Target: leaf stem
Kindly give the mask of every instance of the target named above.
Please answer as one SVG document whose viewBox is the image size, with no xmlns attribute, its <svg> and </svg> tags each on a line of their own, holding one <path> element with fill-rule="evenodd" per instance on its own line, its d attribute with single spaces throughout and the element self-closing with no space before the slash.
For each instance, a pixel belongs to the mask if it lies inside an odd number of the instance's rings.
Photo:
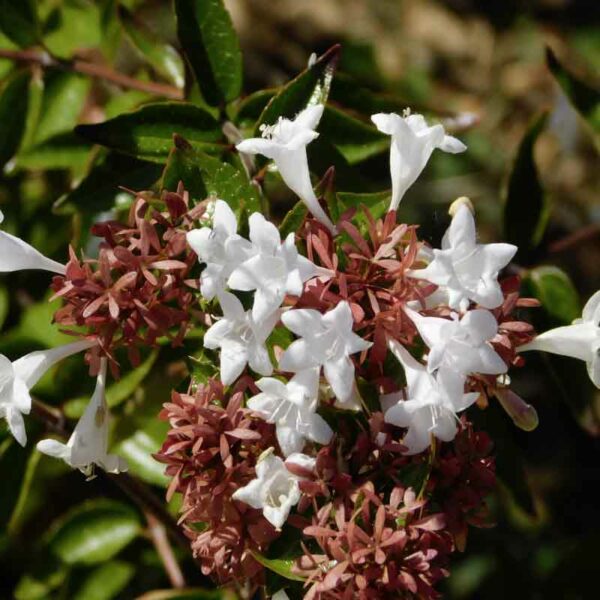
<svg viewBox="0 0 600 600">
<path fill-rule="evenodd" d="M 132 89 L 176 100 L 183 100 L 183 91 L 173 86 L 154 82 L 138 80 L 113 70 L 106 66 L 75 58 L 76 59 L 65 60 L 54 57 L 47 52 L 31 49 L 20 50 L 4 49 L 0 48 L 0 58 L 31 64 L 36 64 L 46 68 L 54 68 L 79 73 L 110 82 L 122 88 Z"/>
</svg>

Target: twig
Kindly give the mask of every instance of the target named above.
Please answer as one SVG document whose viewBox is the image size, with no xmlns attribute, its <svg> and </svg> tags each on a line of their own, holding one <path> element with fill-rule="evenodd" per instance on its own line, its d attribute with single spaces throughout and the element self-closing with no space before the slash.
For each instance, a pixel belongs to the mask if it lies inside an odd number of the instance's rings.
<svg viewBox="0 0 600 600">
<path fill-rule="evenodd" d="M 600 225 L 595 223 L 584 227 L 551 244 L 548 249 L 550 253 L 560 253 L 580 244 L 600 236 Z"/>
<path fill-rule="evenodd" d="M 113 83 L 123 88 L 133 89 L 177 100 L 183 99 L 183 92 L 177 88 L 169 85 L 139 80 L 120 73 L 102 65 L 78 59 L 64 60 L 51 56 L 48 52 L 30 49 L 20 50 L 0 49 L 0 58 L 37 65 L 48 68 L 55 68 L 87 75 Z"/>
<path fill-rule="evenodd" d="M 161 523 L 177 544 L 189 552 L 189 541 L 178 526 L 174 518 L 166 509 L 164 505 L 146 485 L 126 473 L 116 475 L 107 473 L 99 469 L 95 472 L 99 479 L 111 482 L 118 487 L 145 513 L 150 513 Z M 31 414 L 43 422 L 47 427 L 58 435 L 66 439 L 70 437 L 71 433 L 65 426 L 62 414 L 34 398 L 32 402 L 32 409 Z"/>
<path fill-rule="evenodd" d="M 169 542 L 164 525 L 149 511 L 144 511 L 148 524 L 148 529 L 154 545 L 160 558 L 173 588 L 180 589 L 185 587 L 185 581 L 181 570 Z"/>
</svg>

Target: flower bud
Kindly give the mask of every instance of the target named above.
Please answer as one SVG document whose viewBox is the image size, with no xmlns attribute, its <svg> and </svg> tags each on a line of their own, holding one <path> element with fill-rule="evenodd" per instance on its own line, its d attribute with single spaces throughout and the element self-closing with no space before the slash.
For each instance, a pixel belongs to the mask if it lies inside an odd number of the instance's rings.
<svg viewBox="0 0 600 600">
<path fill-rule="evenodd" d="M 537 413 L 534 407 L 528 404 L 519 396 L 510 389 L 505 388 L 496 390 L 495 394 L 504 409 L 511 418 L 516 426 L 525 431 L 532 431 L 537 428 L 539 422 Z"/>
</svg>

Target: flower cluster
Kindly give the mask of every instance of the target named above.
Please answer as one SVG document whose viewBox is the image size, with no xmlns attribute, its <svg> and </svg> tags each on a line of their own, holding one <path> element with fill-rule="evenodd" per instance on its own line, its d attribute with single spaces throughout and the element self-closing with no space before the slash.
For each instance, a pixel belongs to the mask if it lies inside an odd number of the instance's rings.
<svg viewBox="0 0 600 600">
<path fill-rule="evenodd" d="M 51 287 L 63 303 L 54 320 L 80 339 L 63 347 L 34 352 L 14 361 L 0 355 L 0 413 L 20 444 L 26 441 L 23 416 L 31 412 L 31 389 L 47 369 L 69 355 L 83 351 L 98 385 L 86 410 L 67 443 L 42 439 L 37 448 L 92 476 L 95 465 L 113 473 L 127 469 L 123 459 L 108 453 L 108 410 L 105 398 L 107 367 L 118 377 L 117 348 L 125 348 L 133 365 L 139 360 L 139 348 L 167 340 L 182 345 L 191 326 L 203 329 L 206 354 L 215 358 L 214 376 L 190 383 L 186 392 L 174 391 L 161 414 L 171 428 L 157 457 L 171 479 L 167 495 L 182 494 L 181 523 L 204 574 L 252 594 L 267 582 L 265 571 L 274 542 L 285 535 L 296 549 L 290 577 L 304 581 L 292 590 L 308 599 L 409 597 L 437 598 L 436 584 L 448 574 L 449 554 L 465 545 L 468 526 L 488 526 L 485 498 L 495 485 L 491 439 L 472 428 L 466 413 L 474 404 L 484 408 L 496 398 L 518 426 L 528 431 L 537 425 L 537 412 L 510 389 L 509 369 L 524 367 L 523 351 L 542 350 L 585 360 L 592 381 L 600 387 L 600 291 L 590 298 L 577 322 L 536 336 L 532 326 L 517 316 L 517 309 L 537 306 L 537 301 L 519 296 L 519 277 L 505 273 L 518 248 L 509 244 L 479 242 L 473 205 L 466 197 L 451 206 L 451 221 L 438 249 L 419 239 L 417 225 L 398 223 L 397 208 L 435 149 L 455 153 L 467 148 L 439 125 L 429 126 L 421 115 L 376 114 L 371 117 L 378 129 L 390 136 L 391 199 L 388 214 L 376 219 L 368 207 L 346 210 L 335 223 L 311 186 L 306 147 L 315 137 L 324 106 L 311 105 L 296 116 L 262 128 L 262 137 L 239 142 L 239 153 L 259 153 L 273 160 L 283 179 L 310 212 L 298 229 L 282 238 L 280 230 L 261 213 L 237 214 L 225 201 L 210 197 L 194 205 L 181 185 L 177 192 L 137 193 L 126 224 L 113 221 L 94 225 L 93 232 L 102 239 L 97 258 L 78 257 L 72 249 L 66 266 L 46 258 L 22 240 L 0 230 L 0 270 L 41 269 L 55 273 Z M 285 588 L 272 597 L 287 598 Z"/>
</svg>

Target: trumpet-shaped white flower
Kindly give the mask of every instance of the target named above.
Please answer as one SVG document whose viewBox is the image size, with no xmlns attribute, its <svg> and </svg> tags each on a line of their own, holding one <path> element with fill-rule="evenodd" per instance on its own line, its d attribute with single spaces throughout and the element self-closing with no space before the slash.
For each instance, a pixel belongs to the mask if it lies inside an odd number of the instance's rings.
<svg viewBox="0 0 600 600">
<path fill-rule="evenodd" d="M 12 434 L 19 443 L 24 446 L 27 439 L 23 416 L 30 413 L 32 400 L 29 391 L 52 366 L 66 357 L 84 350 L 94 345 L 96 341 L 87 341 L 76 342 L 51 349 L 32 352 L 13 362 L 4 356 L 0 354 L 0 418 L 5 418 Z"/>
<path fill-rule="evenodd" d="M 456 138 L 445 134 L 444 128 L 440 123 L 429 127 L 422 115 L 416 114 L 403 117 L 394 113 L 389 114 L 380 113 L 371 116 L 372 120 L 380 131 L 392 137 L 390 151 L 390 167 L 392 182 L 392 198 L 389 210 L 396 210 L 407 189 L 413 184 L 425 167 L 433 151 L 437 148 L 450 153 L 459 153 L 466 150 L 466 146 Z"/>
<path fill-rule="evenodd" d="M 516 246 L 504 243 L 478 244 L 476 240 L 475 222 L 472 214 L 466 205 L 461 204 L 442 240 L 442 249 L 433 249 L 433 258 L 426 268 L 418 270 L 412 270 L 408 273 L 411 277 L 425 280 L 440 286 L 447 294 L 450 308 L 466 311 L 471 300 L 486 308 L 491 309 L 500 306 L 503 301 L 503 295 L 497 279 L 500 270 L 508 264 L 517 250 Z"/>
<path fill-rule="evenodd" d="M 9 272 L 34 269 L 44 270 L 64 275 L 66 270 L 65 266 L 45 256 L 23 240 L 6 232 L 0 230 L 0 272 Z M 0 224 L 3 220 L 3 216 L 0 211 Z"/>
<path fill-rule="evenodd" d="M 242 291 L 255 291 L 252 315 L 255 322 L 260 322 L 279 308 L 286 294 L 298 296 L 302 294 L 304 282 L 317 274 L 317 267 L 310 261 L 298 253 L 294 239 L 296 234 L 290 233 L 282 244 L 279 232 L 274 224 L 266 220 L 262 214 L 254 212 L 249 219 L 250 239 L 253 245 L 254 255 L 233 270 L 228 280 L 230 288 Z"/>
<path fill-rule="evenodd" d="M 274 160 L 275 164 L 287 186 L 302 200 L 312 214 L 333 232 L 335 227 L 320 205 L 314 192 L 310 178 L 306 147 L 310 142 L 317 138 L 319 134 L 315 131 L 324 110 L 324 105 L 313 105 L 306 108 L 298 114 L 294 120 L 280 118 L 276 124 L 262 127 L 262 138 L 253 138 L 242 141 L 236 147 L 240 152 L 250 154 L 261 154 L 270 159 Z"/>
<path fill-rule="evenodd" d="M 435 376 L 428 372 L 426 367 L 417 361 L 396 340 L 390 340 L 388 346 L 404 368 L 407 383 L 406 397 L 402 392 L 381 396 L 382 406 L 394 404 L 386 410 L 384 418 L 386 422 L 401 427 L 407 427 L 408 431 L 402 443 L 408 448 L 407 454 L 418 454 L 430 445 L 432 435 L 443 441 L 451 441 L 456 436 L 458 419 L 457 413 L 469 407 L 478 397 L 478 393 L 464 393 L 464 377 L 444 368 L 439 369 Z"/>
<path fill-rule="evenodd" d="M 276 433 L 279 444 L 284 455 L 289 456 L 294 453 L 301 452 L 304 447 L 306 439 L 322 444 L 328 444 L 333 435 L 333 431 L 324 419 L 316 411 L 318 395 L 319 379 L 319 370 L 315 368 L 299 372 L 286 384 L 275 378 L 263 378 L 256 382 L 257 387 L 261 390 L 259 394 L 249 399 L 247 406 L 257 412 L 268 422 L 276 424 Z"/>
<path fill-rule="evenodd" d="M 262 375 L 267 376 L 271 374 L 273 369 L 265 343 L 279 318 L 278 311 L 274 312 L 262 321 L 257 322 L 253 319 L 251 310 L 245 311 L 239 299 L 231 293 L 224 292 L 219 297 L 224 316 L 210 327 L 204 337 L 204 346 L 211 349 L 221 348 L 220 361 L 221 380 L 224 385 L 229 385 L 241 374 L 247 364 L 255 371 Z"/>
<path fill-rule="evenodd" d="M 427 370 L 431 373 L 441 367 L 447 367 L 465 376 L 471 373 L 492 374 L 499 374 L 507 372 L 507 365 L 495 351 L 489 342 L 496 334 L 498 329 L 497 321 L 491 312 L 481 309 L 469 311 L 460 319 L 455 314 L 451 320 L 437 317 L 426 317 L 413 310 L 405 309 L 424 341 L 430 349 L 427 360 Z"/>
<path fill-rule="evenodd" d="M 585 361 L 590 379 L 600 389 L 600 290 L 590 297 L 583 309 L 582 317 L 573 321 L 572 325 L 559 327 L 543 333 L 537 336 L 530 342 L 518 348 L 519 351 L 537 350 L 570 357 Z"/>
<path fill-rule="evenodd" d="M 212 220 L 212 228 L 205 227 L 187 232 L 187 241 L 202 262 L 207 263 L 200 277 L 200 291 L 207 300 L 211 300 L 224 291 L 227 280 L 231 273 L 240 262 L 246 260 L 252 253 L 252 244 L 237 234 L 237 221 L 235 215 L 227 203 L 222 200 L 216 200 Z"/>
<path fill-rule="evenodd" d="M 127 462 L 122 458 L 107 452 L 108 439 L 109 412 L 105 397 L 106 377 L 106 359 L 103 357 L 93 395 L 70 438 L 66 444 L 50 439 L 46 439 L 38 442 L 37 449 L 47 455 L 64 460 L 70 467 L 78 469 L 88 477 L 92 476 L 96 465 L 111 473 L 118 473 L 128 470 Z"/>
<path fill-rule="evenodd" d="M 261 455 L 256 466 L 256 478 L 232 494 L 234 499 L 245 503 L 256 509 L 262 509 L 263 515 L 276 529 L 280 529 L 287 519 L 292 508 L 299 502 L 301 495 L 299 483 L 300 478 L 288 471 L 283 460 L 272 453 L 272 447 Z M 302 454 L 296 453 L 287 458 L 287 462 L 296 464 L 307 470 L 313 470 L 316 460 Z"/>
<path fill-rule="evenodd" d="M 287 311 L 281 317 L 285 326 L 302 339 L 294 341 L 286 350 L 279 361 L 279 368 L 284 371 L 298 372 L 307 369 L 323 366 L 325 376 L 337 398 L 343 403 L 349 401 L 353 394 L 355 369 L 349 355 L 368 349 L 373 344 L 364 340 L 352 331 L 353 319 L 350 307 L 346 301 L 342 301 L 333 309 L 324 314 L 312 309 L 300 309 Z"/>
</svg>

